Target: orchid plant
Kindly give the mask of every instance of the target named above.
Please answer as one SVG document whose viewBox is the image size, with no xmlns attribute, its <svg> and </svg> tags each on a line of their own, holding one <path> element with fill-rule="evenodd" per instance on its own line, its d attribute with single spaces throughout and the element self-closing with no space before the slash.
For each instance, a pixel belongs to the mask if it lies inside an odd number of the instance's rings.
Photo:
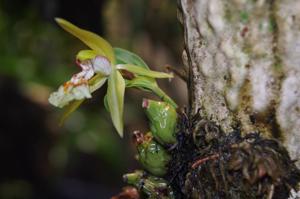
<svg viewBox="0 0 300 199">
<path fill-rule="evenodd" d="M 76 64 L 82 69 L 77 74 L 73 75 L 71 79 L 59 87 L 58 90 L 52 93 L 49 98 L 49 102 L 53 105 L 60 108 L 66 107 L 60 123 L 63 123 L 67 117 L 79 107 L 84 100 L 92 97 L 92 93 L 103 86 L 106 81 L 108 83 L 106 95 L 104 99 L 104 103 L 106 108 L 110 113 L 113 124 L 120 136 L 123 137 L 123 112 L 125 88 L 133 87 L 139 89 L 152 92 L 171 105 L 175 108 L 177 107 L 176 103 L 167 95 L 159 87 L 154 78 L 173 78 L 172 74 L 154 71 L 150 70 L 148 66 L 140 57 L 133 53 L 120 48 L 114 48 L 104 39 L 98 35 L 89 31 L 80 28 L 65 20 L 60 18 L 56 18 L 56 22 L 66 31 L 76 37 L 89 47 L 91 49 L 85 50 L 81 50 L 76 56 Z"/>
</svg>

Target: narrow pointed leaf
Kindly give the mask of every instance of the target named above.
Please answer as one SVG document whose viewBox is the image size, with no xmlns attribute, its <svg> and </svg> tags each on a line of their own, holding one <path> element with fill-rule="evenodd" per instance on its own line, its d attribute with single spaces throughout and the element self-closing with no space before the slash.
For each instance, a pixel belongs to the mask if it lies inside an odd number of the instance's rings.
<svg viewBox="0 0 300 199">
<path fill-rule="evenodd" d="M 148 77 L 157 78 L 173 78 L 173 75 L 171 74 L 160 72 L 154 71 L 147 69 L 144 68 L 140 66 L 129 64 L 118 64 L 117 67 L 117 69 L 123 69 L 133 73 L 137 75 L 140 75 Z"/>
<path fill-rule="evenodd" d="M 124 102 L 125 86 L 125 82 L 122 76 L 119 71 L 117 71 L 114 67 L 111 74 L 108 79 L 108 80 L 107 101 L 112 120 L 115 127 L 120 136 L 123 137 L 123 110 Z"/>
<path fill-rule="evenodd" d="M 100 55 L 104 55 L 105 56 L 113 63 L 115 63 L 115 58 L 112 46 L 104 39 L 98 35 L 89 31 L 80 28 L 65 20 L 60 18 L 56 18 L 55 20 L 63 29 L 79 39 L 89 47 L 94 50 Z"/>
<path fill-rule="evenodd" d="M 137 55 L 131 52 L 121 48 L 113 48 L 116 58 L 116 64 L 131 64 L 135 65 L 140 66 L 146 69 L 149 69 L 148 65 L 144 62 L 142 58 L 141 58 Z"/>
</svg>

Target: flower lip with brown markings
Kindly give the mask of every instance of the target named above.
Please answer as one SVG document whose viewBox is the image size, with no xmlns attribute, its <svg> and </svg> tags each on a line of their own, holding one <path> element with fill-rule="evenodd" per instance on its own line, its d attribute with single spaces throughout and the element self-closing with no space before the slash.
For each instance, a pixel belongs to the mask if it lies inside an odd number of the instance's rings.
<svg viewBox="0 0 300 199">
<path fill-rule="evenodd" d="M 71 80 L 65 83 L 55 92 L 51 94 L 49 98 L 49 102 L 55 106 L 60 107 L 67 105 L 74 100 L 81 100 L 87 98 L 91 98 L 91 90 L 89 86 L 88 81 L 97 73 L 101 73 L 104 77 L 110 75 L 111 71 L 111 65 L 109 60 L 105 56 L 96 55 L 94 58 L 82 60 L 76 58 L 76 64 L 78 64 L 81 69 L 81 71 L 72 76 Z"/>
</svg>

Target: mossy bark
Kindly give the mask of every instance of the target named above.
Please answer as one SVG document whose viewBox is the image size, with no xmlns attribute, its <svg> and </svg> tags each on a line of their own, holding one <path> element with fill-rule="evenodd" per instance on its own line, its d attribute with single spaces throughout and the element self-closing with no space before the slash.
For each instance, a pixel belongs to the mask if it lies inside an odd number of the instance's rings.
<svg viewBox="0 0 300 199">
<path fill-rule="evenodd" d="M 224 132 L 228 133 L 239 127 L 243 135 L 253 132 L 260 132 L 263 137 L 279 139 L 284 145 L 293 159 L 300 159 L 300 24 L 300 0 L 178 0 L 179 7 L 178 17 L 184 29 L 185 47 L 183 54 L 183 59 L 189 71 L 189 79 L 188 83 L 190 107 L 189 111 L 190 115 L 194 115 L 200 110 L 201 117 L 213 121 L 219 125 Z M 299 160 L 296 165 L 300 166 Z"/>
</svg>

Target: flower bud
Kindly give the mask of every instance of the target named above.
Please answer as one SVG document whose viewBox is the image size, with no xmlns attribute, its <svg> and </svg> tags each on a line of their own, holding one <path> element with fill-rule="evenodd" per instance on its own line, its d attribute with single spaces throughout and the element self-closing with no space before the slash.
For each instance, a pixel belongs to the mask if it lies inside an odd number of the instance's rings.
<svg viewBox="0 0 300 199">
<path fill-rule="evenodd" d="M 134 134 L 137 147 L 138 154 L 137 157 L 138 160 L 143 166 L 146 170 L 155 175 L 160 176 L 164 175 L 167 171 L 167 166 L 171 158 L 171 157 L 165 149 L 158 143 L 154 140 L 152 135 L 151 132 L 150 132 L 146 134 L 145 135 L 137 131 Z"/>
<path fill-rule="evenodd" d="M 151 198 L 160 199 L 174 199 L 175 197 L 173 192 L 171 188 L 166 181 L 162 178 L 157 177 L 149 175 L 148 176 L 145 172 L 138 170 L 133 173 L 125 174 L 123 177 L 125 182 L 136 187 L 137 189 L 145 194 Z"/>
<path fill-rule="evenodd" d="M 175 134 L 177 119 L 177 114 L 175 108 L 169 104 L 165 102 L 160 102 L 152 100 L 147 99 L 143 99 L 143 106 L 145 110 L 147 116 L 150 121 L 150 128 L 153 135 L 156 140 L 160 143 L 164 145 L 167 144 L 172 144 L 176 143 L 176 138 Z"/>
</svg>

